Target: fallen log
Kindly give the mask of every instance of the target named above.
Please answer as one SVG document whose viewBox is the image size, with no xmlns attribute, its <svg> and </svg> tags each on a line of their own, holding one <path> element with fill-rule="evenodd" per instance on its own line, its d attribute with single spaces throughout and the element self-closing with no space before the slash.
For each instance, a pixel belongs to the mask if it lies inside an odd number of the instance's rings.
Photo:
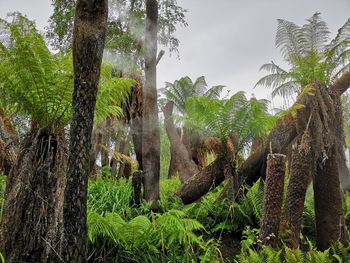
<svg viewBox="0 0 350 263">
<path fill-rule="evenodd" d="M 181 187 L 175 195 L 179 196 L 184 204 L 188 204 L 192 203 L 196 201 L 211 190 L 220 184 L 225 178 L 224 170 L 223 168 L 227 162 L 224 157 L 219 157 L 211 164 L 202 170 L 197 174 L 186 181 Z"/>
</svg>

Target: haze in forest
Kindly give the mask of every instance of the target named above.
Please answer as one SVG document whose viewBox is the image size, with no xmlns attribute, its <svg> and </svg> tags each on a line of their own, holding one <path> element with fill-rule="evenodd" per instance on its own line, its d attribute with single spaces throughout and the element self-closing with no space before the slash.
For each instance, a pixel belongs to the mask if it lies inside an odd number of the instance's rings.
<svg viewBox="0 0 350 263">
<path fill-rule="evenodd" d="M 221 0 L 214 1 L 206 0 L 178 0 L 178 4 L 188 10 L 186 17 L 189 27 L 178 27 L 175 35 L 180 39 L 179 53 L 180 61 L 175 53 L 169 55 L 168 50 L 158 66 L 158 88 L 164 87 L 164 81 L 172 82 L 184 76 L 189 76 L 192 80 L 200 76 L 205 76 L 209 86 L 218 85 L 226 85 L 231 94 L 240 90 L 245 90 L 248 96 L 252 94 L 259 98 L 265 98 L 271 100 L 270 91 L 260 87 L 253 90 L 254 84 L 266 73 L 258 71 L 261 65 L 272 60 L 280 65 L 284 65 L 278 51 L 274 45 L 275 34 L 277 25 L 277 19 L 282 18 L 294 22 L 299 25 L 304 23 L 306 18 L 310 17 L 316 12 L 321 12 L 323 18 L 327 23 L 333 36 L 348 17 L 350 6 L 350 0 L 336 0 L 332 1 L 324 0 L 269 0 L 265 1 L 255 0 L 243 1 Z M 0 0 L 0 17 L 5 17 L 9 10 L 21 12 L 36 21 L 37 26 L 41 29 L 45 27 L 52 10 L 49 0 Z M 272 103 L 272 107 L 281 107 L 280 101 L 277 97 Z"/>
</svg>

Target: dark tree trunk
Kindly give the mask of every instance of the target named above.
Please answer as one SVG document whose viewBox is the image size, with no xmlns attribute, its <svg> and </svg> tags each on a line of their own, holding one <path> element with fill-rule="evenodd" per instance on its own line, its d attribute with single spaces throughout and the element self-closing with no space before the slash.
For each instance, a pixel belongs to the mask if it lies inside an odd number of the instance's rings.
<svg viewBox="0 0 350 263">
<path fill-rule="evenodd" d="M 137 171 L 133 173 L 132 181 L 133 191 L 133 195 L 131 203 L 132 206 L 139 206 L 141 203 L 141 194 L 142 186 L 143 176 L 141 171 Z"/>
<path fill-rule="evenodd" d="M 335 149 L 332 149 L 332 151 L 327 153 L 330 155 L 323 165 L 321 159 L 314 180 L 315 215 L 316 217 L 316 240 L 317 246 L 320 250 L 324 250 L 330 247 L 333 242 L 339 241 L 345 245 L 347 238 L 345 234 L 345 223 L 342 205 L 342 194 L 340 186 L 338 169 Z"/>
<path fill-rule="evenodd" d="M 283 229 L 289 237 L 285 240 L 290 248 L 295 248 L 299 247 L 299 239 L 304 207 L 305 198 L 308 185 L 311 179 L 311 175 L 314 169 L 311 153 L 311 141 L 310 134 L 307 130 L 303 136 L 301 142 L 297 141 L 296 145 L 292 146 L 291 161 L 289 171 L 289 182 L 286 196 L 286 200 L 284 212 Z"/>
<path fill-rule="evenodd" d="M 343 199 L 343 193 L 340 185 L 339 162 L 344 161 L 339 155 L 340 150 L 343 150 L 343 144 L 344 140 L 343 133 L 343 123 L 340 96 L 321 86 L 316 91 L 313 114 L 316 115 L 311 125 L 315 134 L 313 137 L 317 143 L 313 144 L 318 154 L 315 157 L 317 161 L 316 172 L 314 176 L 314 192 L 316 225 L 316 242 L 319 249 L 324 250 L 330 247 L 332 242 L 339 241 L 344 244 L 347 242 L 345 223 L 342 201 Z"/>
<path fill-rule="evenodd" d="M 165 106 L 163 111 L 164 113 L 164 121 L 165 127 L 170 143 L 171 160 L 169 168 L 169 172 L 168 174 L 169 178 L 174 175 L 179 174 L 181 182 L 184 182 L 192 176 L 198 173 L 199 171 L 196 164 L 192 160 L 186 148 L 182 142 L 181 139 L 173 122 L 172 116 L 173 108 L 173 102 L 168 102 Z"/>
<path fill-rule="evenodd" d="M 55 263 L 59 261 L 60 242 L 60 238 L 62 233 L 62 224 L 63 216 L 62 212 L 66 167 L 66 151 L 64 148 L 65 142 L 62 136 L 51 134 L 50 128 L 33 131 L 25 138 L 21 144 L 19 156 L 13 168 L 7 178 L 5 199 L 1 229 L 1 250 L 8 262 L 47 262 L 48 260 Z"/>
<path fill-rule="evenodd" d="M 138 116 L 131 120 L 130 127 L 131 134 L 134 147 L 134 151 L 136 156 L 136 159 L 138 163 L 138 169 L 142 171 L 143 170 L 142 151 L 142 136 L 143 132 L 142 125 L 142 117 L 140 116 Z"/>
<path fill-rule="evenodd" d="M 152 208 L 157 211 L 158 205 L 158 201 L 160 197 L 159 189 L 160 169 L 160 135 L 158 115 L 156 78 L 156 67 L 158 18 L 158 4 L 157 0 L 146 0 L 146 11 L 145 50 L 145 85 L 143 91 L 144 104 L 143 113 L 142 155 L 142 161 L 144 176 L 144 196 L 145 200 L 152 203 Z"/>
<path fill-rule="evenodd" d="M 7 175 L 9 174 L 11 169 L 16 162 L 17 154 L 17 150 L 18 136 L 16 131 L 10 119 L 5 115 L 4 111 L 0 107 L 0 171 Z"/>
<path fill-rule="evenodd" d="M 91 141 L 91 135 L 93 127 L 94 114 L 99 78 L 106 33 L 108 12 L 108 0 L 78 0 L 76 9 L 73 38 L 74 87 L 72 106 L 73 108 L 73 113 L 70 130 L 70 147 L 68 163 L 67 182 L 65 193 L 65 200 L 63 209 L 64 221 L 64 244 L 62 247 L 62 257 L 67 262 L 86 262 L 87 222 L 87 194 Z"/>
<path fill-rule="evenodd" d="M 284 181 L 286 156 L 281 154 L 269 154 L 267 160 L 267 166 L 266 179 L 264 189 L 264 202 L 262 219 L 261 223 L 260 234 L 259 238 L 264 245 L 269 245 L 273 247 L 278 246 L 279 228 L 281 219 L 282 205 L 283 199 Z"/>
<path fill-rule="evenodd" d="M 127 160 L 125 159 L 120 162 L 120 166 L 118 174 L 118 178 L 123 178 L 121 177 L 128 178 L 131 176 L 131 163 Z M 127 130 L 125 136 L 123 139 L 121 143 L 119 152 L 124 155 L 127 156 L 129 156 L 129 142 L 131 138 L 130 137 L 128 133 L 128 131 Z"/>
</svg>

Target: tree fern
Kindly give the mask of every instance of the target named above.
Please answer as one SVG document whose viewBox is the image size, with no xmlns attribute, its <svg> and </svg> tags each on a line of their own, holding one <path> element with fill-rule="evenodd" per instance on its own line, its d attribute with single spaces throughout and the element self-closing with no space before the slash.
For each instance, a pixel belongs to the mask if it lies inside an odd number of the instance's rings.
<svg viewBox="0 0 350 263">
<path fill-rule="evenodd" d="M 214 86 L 209 89 L 205 80 L 204 76 L 198 77 L 194 83 L 190 78 L 186 76 L 178 80 L 173 83 L 166 82 L 165 87 L 160 91 L 165 95 L 166 99 L 173 102 L 176 108 L 181 114 L 186 115 L 186 110 L 187 98 L 192 97 L 203 96 L 215 99 L 219 98 L 222 91 L 225 86 L 221 85 Z"/>
<path fill-rule="evenodd" d="M 9 106 L 17 113 L 31 119 L 32 123 L 39 127 L 46 127 L 57 128 L 61 130 L 67 125 L 71 117 L 71 104 L 73 88 L 73 66 L 71 53 L 64 55 L 51 53 L 42 37 L 36 29 L 34 23 L 18 13 L 13 13 L 13 19 L 14 23 L 10 23 L 0 18 L 0 26 L 5 37 L 1 40 L 0 47 L 0 83 L 1 105 Z M 123 99 L 130 90 L 133 84 L 133 80 L 113 78 L 112 73 L 111 65 L 103 64 L 101 78 L 96 107 L 96 120 L 99 121 L 105 118 L 109 115 L 120 115 L 121 111 L 118 106 Z"/>
<path fill-rule="evenodd" d="M 273 88 L 272 96 L 281 96 L 285 98 L 300 93 L 304 87 L 308 85 L 312 81 L 316 80 L 325 84 L 329 84 L 350 68 L 350 22 L 349 20 L 339 29 L 336 37 L 327 44 L 330 33 L 326 23 L 321 18 L 320 13 L 315 13 L 303 26 L 299 26 L 289 21 L 279 19 L 277 29 L 275 46 L 280 49 L 282 55 L 285 60 L 290 66 L 290 70 L 284 70 L 273 63 L 266 64 L 261 67 L 262 70 L 266 70 L 269 74 L 258 81 L 256 86 L 264 86 Z"/>
<path fill-rule="evenodd" d="M 215 136 L 223 139 L 227 137 L 229 134 L 234 133 L 240 137 L 241 149 L 253 138 L 267 132 L 273 125 L 275 121 L 275 118 L 267 113 L 267 109 L 268 101 L 264 100 L 258 100 L 254 98 L 247 100 L 243 92 L 238 92 L 230 98 L 226 100 L 213 99 L 206 97 L 188 97 L 186 110 L 188 115 L 185 119 L 186 124 L 190 127 L 196 129 L 207 136 Z"/>
</svg>

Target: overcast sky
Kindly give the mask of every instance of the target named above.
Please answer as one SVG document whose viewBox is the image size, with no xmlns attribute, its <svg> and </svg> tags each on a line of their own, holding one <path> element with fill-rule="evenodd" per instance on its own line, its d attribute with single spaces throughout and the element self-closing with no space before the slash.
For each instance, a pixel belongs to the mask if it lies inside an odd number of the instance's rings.
<svg viewBox="0 0 350 263">
<path fill-rule="evenodd" d="M 337 29 L 343 25 L 350 16 L 350 0 L 214 0 L 178 0 L 178 4 L 187 9 L 187 19 L 189 26 L 185 28 L 178 28 L 176 35 L 180 40 L 180 61 L 174 56 L 164 56 L 158 67 L 158 86 L 163 87 L 165 81 L 172 82 L 186 75 L 194 79 L 202 75 L 205 76 L 209 85 L 226 85 L 232 93 L 243 89 L 249 97 L 253 92 L 258 98 L 270 98 L 270 90 L 262 88 L 253 89 L 254 85 L 264 73 L 258 71 L 261 65 L 272 60 L 281 64 L 279 52 L 275 49 L 274 44 L 277 23 L 276 19 L 281 18 L 289 20 L 301 25 L 316 12 L 321 12 L 323 17 L 334 35 Z M 8 12 L 19 11 L 25 14 L 31 19 L 35 20 L 39 28 L 43 29 L 51 12 L 50 0 L 0 0 L 0 17 L 4 18 Z"/>
</svg>

